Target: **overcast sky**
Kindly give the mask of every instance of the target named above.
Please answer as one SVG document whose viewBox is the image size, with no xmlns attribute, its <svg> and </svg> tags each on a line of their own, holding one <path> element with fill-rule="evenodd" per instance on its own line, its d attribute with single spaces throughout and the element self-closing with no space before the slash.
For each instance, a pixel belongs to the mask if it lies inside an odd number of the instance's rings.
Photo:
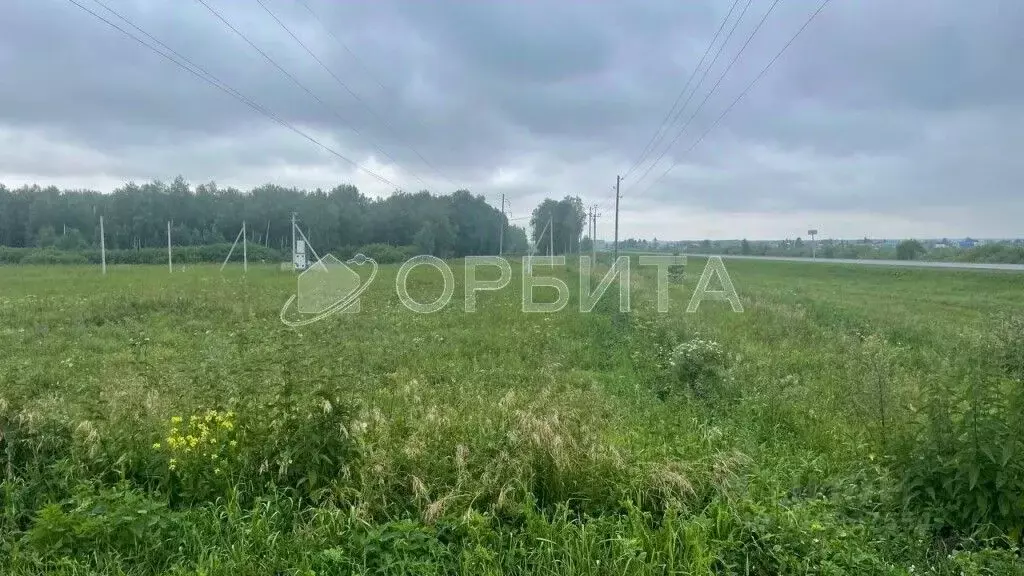
<svg viewBox="0 0 1024 576">
<path fill-rule="evenodd" d="M 623 181 L 621 236 L 676 238 L 776 238 L 800 236 L 814 226 L 825 237 L 1024 236 L 1024 3 L 1019 0 L 832 0 L 754 88 L 696 147 L 692 146 L 817 8 L 820 0 L 780 0 L 715 92 L 700 105 L 774 0 L 606 0 L 202 0 L 288 72 L 283 74 L 197 0 L 102 0 L 110 7 L 262 107 L 350 160 L 409 191 L 469 189 L 496 204 L 504 192 L 514 217 L 526 216 L 543 197 L 573 195 L 603 206 L 598 237 L 611 237 L 614 176 L 628 172 L 655 133 L 732 7 L 719 44 L 743 13 L 713 68 L 695 73 L 703 82 L 653 154 Z M 369 195 L 387 195 L 393 188 L 172 64 L 65 0 L 3 0 L 0 15 L 0 182 L 12 187 L 28 183 L 109 191 L 128 181 L 169 180 L 179 173 L 195 184 L 209 181 L 246 189 L 264 183 L 311 188 L 352 182 Z M 343 87 L 260 5 L 260 1 L 341 80 Z M 130 31 L 129 26 L 92 0 L 75 0 Z"/>
</svg>

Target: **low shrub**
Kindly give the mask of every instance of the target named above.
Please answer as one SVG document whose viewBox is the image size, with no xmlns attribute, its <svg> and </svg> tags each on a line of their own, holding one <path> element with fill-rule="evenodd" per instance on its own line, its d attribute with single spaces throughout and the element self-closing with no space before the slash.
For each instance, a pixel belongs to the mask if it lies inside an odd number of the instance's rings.
<svg viewBox="0 0 1024 576">
<path fill-rule="evenodd" d="M 166 503 L 152 499 L 143 494 L 124 485 L 95 489 L 88 485 L 81 485 L 72 498 L 63 502 L 50 504 L 39 510 L 30 529 L 26 532 L 23 541 L 29 550 L 54 560 L 61 558 L 93 558 L 97 550 L 113 551 L 125 561 L 143 561 L 151 567 L 167 567 L 182 540 L 182 529 L 177 515 L 168 509 Z"/>
<path fill-rule="evenodd" d="M 85 255 L 79 252 L 66 252 L 51 248 L 43 248 L 45 249 L 32 250 L 25 254 L 18 263 L 26 265 L 47 265 L 70 264 L 87 264 L 88 260 Z"/>
<path fill-rule="evenodd" d="M 670 370 L 670 377 L 666 382 L 666 388 L 661 391 L 662 396 L 675 392 L 691 393 L 699 397 L 707 397 L 723 379 L 726 366 L 727 356 L 721 344 L 716 341 L 697 336 L 675 346 L 672 350 L 669 362 Z"/>
<path fill-rule="evenodd" d="M 18 248 L 0 247 L 0 264 L 49 265 L 68 265 L 101 264 L 103 257 L 98 247 L 79 250 L 62 250 L 55 248 Z M 175 264 L 188 263 L 222 263 L 231 250 L 231 243 L 205 245 L 175 246 L 172 250 L 172 259 Z M 140 264 L 167 265 L 167 252 L 166 247 L 156 248 L 126 249 L 107 249 L 106 254 L 106 262 L 111 265 L 120 264 Z M 247 246 L 247 255 L 249 262 L 267 262 L 288 261 L 288 256 L 277 250 L 271 249 L 257 244 Z M 240 262 L 242 258 L 242 247 L 237 245 L 230 259 Z"/>
<path fill-rule="evenodd" d="M 359 248 L 357 252 L 375 260 L 378 264 L 400 263 L 420 253 L 418 248 L 414 246 L 393 246 L 386 244 L 378 243 L 365 245 Z"/>
<path fill-rule="evenodd" d="M 954 351 L 960 365 L 947 366 L 946 372 L 925 383 L 921 404 L 905 434 L 895 461 L 901 484 L 903 506 L 937 537 L 1007 537 L 1019 543 L 1024 535 L 1024 390 L 1016 376 L 1018 368 L 1016 354 L 1001 346 L 1008 340 L 1014 341 L 1016 324 L 1010 322 L 1004 328 L 1004 337 L 993 346 L 992 342 L 977 342 L 969 348 Z M 990 365 L 981 359 L 994 359 Z"/>
</svg>

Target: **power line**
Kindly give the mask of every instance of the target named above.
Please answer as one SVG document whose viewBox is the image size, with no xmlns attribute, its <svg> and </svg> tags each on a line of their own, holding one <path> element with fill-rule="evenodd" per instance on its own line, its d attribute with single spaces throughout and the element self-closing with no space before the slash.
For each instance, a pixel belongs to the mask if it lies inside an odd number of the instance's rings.
<svg viewBox="0 0 1024 576">
<path fill-rule="evenodd" d="M 775 55 L 760 72 L 730 104 L 714 121 L 711 125 L 682 155 L 688 154 L 698 146 L 704 139 L 721 121 L 753 88 L 767 73 L 775 63 L 832 0 L 823 0 L 816 10 L 812 13 L 804 23 Z M 678 159 L 653 182 L 646 188 L 635 196 L 645 193 L 651 189 L 679 164 Z"/>
<path fill-rule="evenodd" d="M 378 180 L 395 188 L 399 188 L 395 183 L 383 176 L 364 167 L 296 127 L 287 121 L 253 101 L 161 42 L 157 40 L 129 20 L 98 0 L 94 1 L 126 23 L 168 50 L 173 56 L 160 50 L 134 34 L 75 0 L 67 0 L 72 4 L 145 47 L 211 85 L 245 104 L 254 110 L 316 145 L 327 152 Z"/>
<path fill-rule="evenodd" d="M 361 104 L 394 136 L 400 140 L 397 132 L 387 120 L 380 115 L 363 99 L 356 93 L 329 67 L 269 8 L 263 0 L 256 0 L 263 9 L 289 36 L 333 78 L 335 82 L 357 101 Z M 411 151 L 428 167 L 454 187 L 458 187 L 453 181 L 445 176 L 416 149 L 410 145 L 404 145 Z"/>
<path fill-rule="evenodd" d="M 717 89 L 759 30 L 768 17 L 781 0 L 775 0 L 759 22 L 751 32 L 744 43 L 700 104 L 678 131 L 676 135 L 658 157 L 630 187 L 629 191 L 635 188 L 665 156 L 672 148 Z M 727 35 L 726 39 L 720 47 L 711 63 L 705 71 L 684 105 L 673 120 L 673 124 L 682 113 L 704 81 L 724 50 L 753 0 L 748 0 L 739 16 Z"/>
<path fill-rule="evenodd" d="M 362 61 L 356 53 L 342 40 L 336 35 L 330 27 L 326 25 L 319 15 L 313 10 L 305 0 L 296 0 L 296 2 L 303 6 L 319 24 L 334 40 L 338 44 L 347 52 L 366 74 L 372 78 L 383 91 L 388 92 L 393 92 L 394 90 L 381 81 Z"/>
<path fill-rule="evenodd" d="M 205 76 L 205 80 L 209 82 L 214 82 L 230 92 L 234 96 L 242 100 L 247 104 L 254 107 L 259 107 L 262 112 L 267 114 L 274 115 L 263 107 L 252 101 L 230 86 L 224 83 L 203 67 L 182 54 L 138 26 L 121 14 L 100 0 L 93 0 L 94 3 L 100 6 L 138 32 Z M 86 9 L 79 4 L 78 6 L 92 13 Z M 113 25 L 109 22 L 106 23 Z"/>
<path fill-rule="evenodd" d="M 330 112 L 358 136 L 363 136 L 360 132 L 352 126 L 332 107 L 278 63 L 268 54 L 254 43 L 243 33 L 234 26 L 205 0 L 196 0 L 225 25 L 229 29 L 255 50 L 269 63 L 301 89 L 309 95 Z M 397 165 L 397 161 L 372 140 L 366 138 L 369 143 L 382 155 Z M 410 175 L 426 187 L 430 188 L 425 181 L 410 170 Z"/>
<path fill-rule="evenodd" d="M 614 204 L 615 192 L 615 186 L 610 186 L 611 194 L 594 204 L 595 209 L 599 209 L 610 210 Z"/>
<path fill-rule="evenodd" d="M 669 121 L 697 73 L 701 68 L 704 62 L 717 40 L 740 0 L 734 0 L 728 12 L 722 21 L 718 29 L 706 48 L 698 63 L 692 71 L 684 86 L 677 96 L 672 106 L 663 119 L 652 136 L 643 149 L 639 158 L 627 171 L 622 178 L 628 178 L 633 172 L 644 160 L 657 144 L 655 144 L 655 140 L 661 135 L 663 129 L 667 128 Z"/>
<path fill-rule="evenodd" d="M 389 93 L 398 92 L 394 88 L 380 79 L 347 44 L 343 39 L 341 39 L 314 9 L 310 5 L 306 0 L 296 0 L 317 22 L 337 44 L 349 54 L 356 63 L 384 92 Z M 457 190 L 463 190 L 466 188 L 455 185 Z M 444 178 L 454 185 L 447 177 Z"/>
</svg>

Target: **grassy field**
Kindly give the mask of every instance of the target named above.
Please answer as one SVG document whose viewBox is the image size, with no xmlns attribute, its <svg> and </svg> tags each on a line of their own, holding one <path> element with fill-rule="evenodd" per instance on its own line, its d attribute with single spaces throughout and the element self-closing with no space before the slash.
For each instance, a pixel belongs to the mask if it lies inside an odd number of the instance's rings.
<svg viewBox="0 0 1024 576">
<path fill-rule="evenodd" d="M 171 275 L 162 267 L 112 267 L 104 278 L 95 267 L 0 267 L 0 574 L 297 574 L 1024 574 L 1019 556 L 1024 514 L 1024 274 L 745 261 L 725 262 L 746 310 L 735 314 L 725 302 L 705 302 L 695 315 L 682 312 L 704 263 L 694 257 L 666 315 L 654 312 L 652 269 L 634 277 L 633 311 L 619 313 L 614 286 L 592 314 L 578 313 L 574 269 L 564 274 L 573 289 L 569 307 L 556 314 L 521 313 L 518 266 L 508 289 L 479 295 L 477 313 L 462 311 L 461 263 L 453 263 L 459 285 L 450 306 L 437 314 L 417 315 L 400 305 L 394 289 L 395 267 L 386 267 L 362 299 L 361 310 L 293 330 L 279 322 L 279 309 L 296 288 L 295 276 L 264 266 L 241 270 L 196 266 Z M 430 301 L 441 291 L 438 275 L 419 267 L 408 284 L 414 297 Z"/>
</svg>

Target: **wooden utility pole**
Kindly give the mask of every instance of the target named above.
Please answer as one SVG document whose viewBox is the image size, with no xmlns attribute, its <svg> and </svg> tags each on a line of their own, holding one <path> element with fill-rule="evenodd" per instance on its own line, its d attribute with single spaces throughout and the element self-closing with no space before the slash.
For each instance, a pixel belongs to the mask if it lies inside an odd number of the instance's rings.
<svg viewBox="0 0 1024 576">
<path fill-rule="evenodd" d="M 619 210 L 620 190 L 621 176 L 617 175 L 615 193 L 615 217 L 614 240 L 614 261 L 617 262 L 618 254 L 619 219 Z"/>
</svg>

